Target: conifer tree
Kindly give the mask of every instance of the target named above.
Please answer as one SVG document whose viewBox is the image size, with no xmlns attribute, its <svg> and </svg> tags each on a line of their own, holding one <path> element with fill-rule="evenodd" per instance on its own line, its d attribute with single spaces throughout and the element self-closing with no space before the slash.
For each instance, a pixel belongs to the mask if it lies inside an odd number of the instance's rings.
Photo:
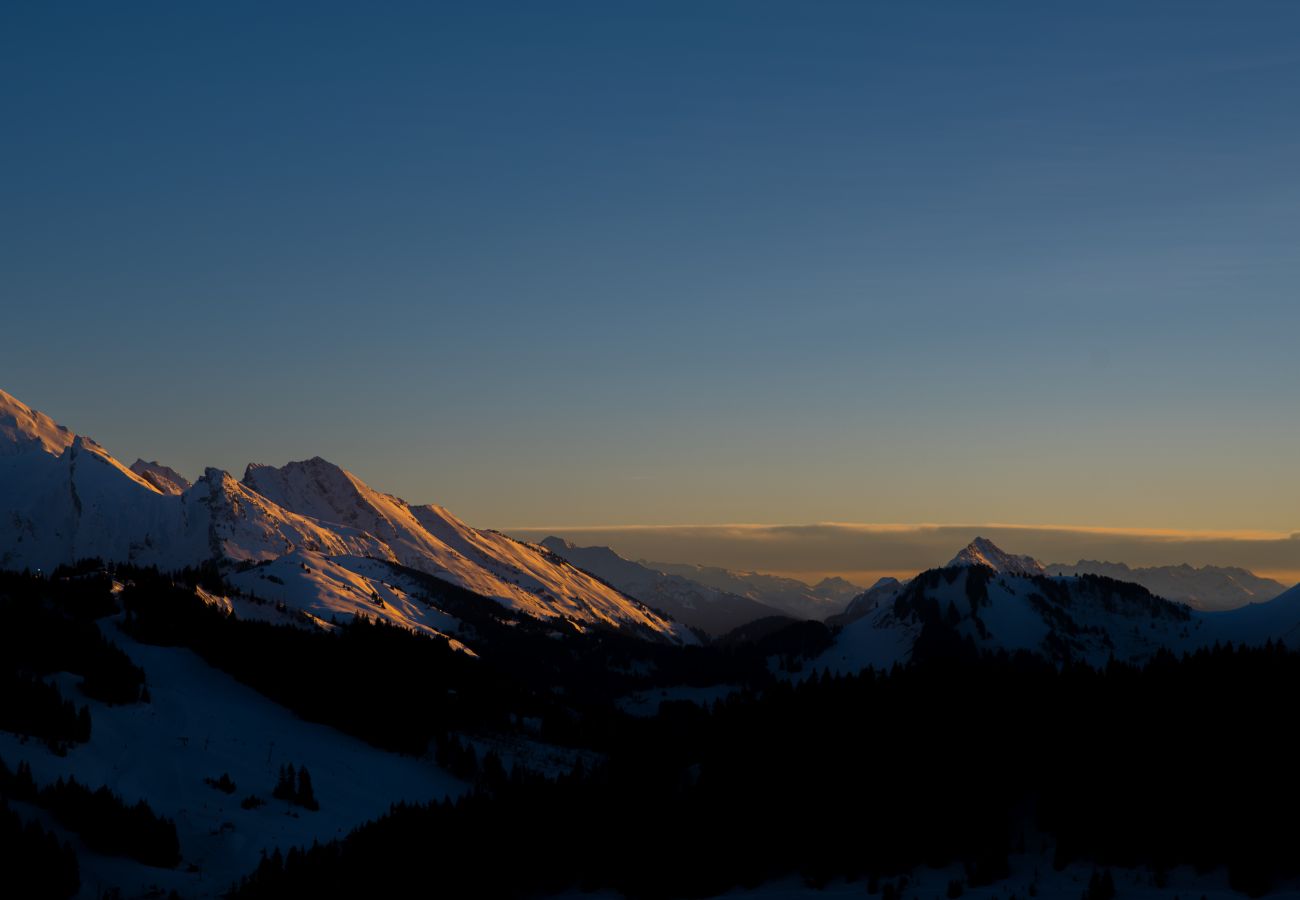
<svg viewBox="0 0 1300 900">
<path fill-rule="evenodd" d="M 314 811 L 319 809 L 319 805 L 315 798 L 310 774 L 305 766 L 299 768 L 298 781 L 294 802 L 298 805 Z"/>
</svg>

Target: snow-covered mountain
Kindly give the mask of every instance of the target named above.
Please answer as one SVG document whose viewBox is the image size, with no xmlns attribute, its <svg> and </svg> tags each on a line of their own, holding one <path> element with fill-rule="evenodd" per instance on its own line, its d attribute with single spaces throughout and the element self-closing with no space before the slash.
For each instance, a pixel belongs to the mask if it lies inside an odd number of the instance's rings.
<svg viewBox="0 0 1300 900">
<path fill-rule="evenodd" d="M 798 619 L 824 620 L 829 616 L 843 611 L 848 603 L 863 589 L 841 578 L 826 578 L 812 586 L 797 579 L 756 572 L 738 572 L 718 567 L 687 564 L 665 563 L 640 560 L 642 566 L 665 574 L 676 575 L 706 586 L 755 601 Z"/>
<path fill-rule="evenodd" d="M 1045 570 L 1042 564 L 1030 556 L 1009 554 L 999 548 L 991 540 L 977 536 L 970 544 L 965 547 L 948 563 L 948 567 L 977 566 L 984 566 L 1000 574 L 1011 574 L 1022 575 L 1043 574 Z"/>
<path fill-rule="evenodd" d="M 155 461 L 149 462 L 139 458 L 130 466 L 130 470 L 139 476 L 162 493 L 177 495 L 182 494 L 192 486 L 191 482 L 169 467 Z"/>
<path fill-rule="evenodd" d="M 185 538 L 178 499 L 167 497 L 116 461 L 102 448 L 87 438 L 74 436 L 59 448 L 40 440 L 8 441 L 0 458 L 0 568 L 48 570 L 59 564 L 90 556 L 158 562 L 163 548 Z"/>
<path fill-rule="evenodd" d="M 895 578 L 886 576 L 881 578 L 866 591 L 855 597 L 849 604 L 843 613 L 827 618 L 826 623 L 831 626 L 844 626 L 869 614 L 883 603 L 891 602 L 904 587 L 905 583 Z"/>
<path fill-rule="evenodd" d="M 277 467 L 249 465 L 241 487 L 279 506 L 317 521 L 335 523 L 356 530 L 379 543 L 384 550 L 356 554 L 387 559 L 443 579 L 540 619 L 561 616 L 579 622 L 617 627 L 633 626 L 674 638 L 686 632 L 623 593 L 534 545 L 519 542 L 498 532 L 472 528 L 440 505 L 413 506 L 394 496 L 377 492 L 343 469 L 318 457 Z"/>
<path fill-rule="evenodd" d="M 969 544 L 960 550 L 945 568 L 961 568 L 980 565 L 999 574 L 1024 575 L 1042 574 L 1045 568 L 1032 556 L 1007 554 L 987 538 L 977 537 Z M 867 616 L 883 604 L 891 602 L 904 590 L 906 583 L 891 577 L 882 577 L 870 588 L 852 599 L 843 613 L 827 618 L 827 624 L 841 627 Z"/>
<path fill-rule="evenodd" d="M 352 571 L 368 560 L 401 564 L 436 577 L 539 619 L 564 619 L 580 627 L 609 627 L 674 641 L 693 641 L 690 631 L 537 546 L 518 542 L 497 532 L 474 529 L 440 506 L 415 506 L 372 489 L 350 473 L 319 458 L 280 467 L 250 465 L 243 481 L 210 467 L 198 481 L 177 491 L 185 481 L 165 467 L 145 463 L 129 470 L 92 440 L 76 435 L 6 393 L 0 392 L 0 569 L 46 569 L 90 557 L 176 569 L 210 560 L 251 564 L 307 552 L 367 579 L 371 573 Z M 302 591 L 282 592 L 284 602 L 304 602 Z"/>
<path fill-rule="evenodd" d="M 1046 568 L 1049 575 L 1097 574 L 1143 585 L 1157 595 L 1176 602 L 1182 602 L 1201 610 L 1225 610 L 1270 600 L 1287 590 L 1286 586 L 1274 580 L 1262 577 L 1242 568 L 1209 566 L 1197 567 L 1186 565 L 1129 568 L 1126 564 L 1088 560 L 1081 560 L 1074 564 L 1052 564 Z"/>
<path fill-rule="evenodd" d="M 1032 560 L 1007 554 L 986 540 L 963 550 L 950 566 L 924 572 L 903 586 L 882 585 L 873 603 L 862 597 L 858 617 L 842 627 L 832 646 L 813 662 L 813 667 L 852 672 L 867 666 L 888 667 L 926 651 L 948 652 L 964 644 L 983 651 L 1030 651 L 1058 661 L 1069 659 L 1102 665 L 1112 658 L 1140 663 L 1162 649 L 1180 653 L 1226 641 L 1258 645 L 1272 640 L 1300 648 L 1300 585 L 1270 601 L 1227 611 L 1203 612 L 1156 596 L 1140 585 L 1091 574 L 1052 576 L 1032 571 Z M 972 561 L 972 547 L 1000 568 Z"/>
<path fill-rule="evenodd" d="M 665 611 L 676 620 L 715 636 L 726 634 L 739 626 L 765 617 L 781 615 L 781 611 L 751 599 L 708 586 L 681 576 L 658 571 L 620 556 L 610 548 L 600 546 L 580 547 L 560 537 L 550 536 L 540 542 L 541 546 L 650 606 Z"/>
<path fill-rule="evenodd" d="M 293 616 L 288 620 L 325 626 L 332 620 L 346 621 L 360 614 L 429 635 L 445 637 L 454 648 L 472 653 L 455 635 L 462 629 L 460 620 L 436 606 L 423 587 L 398 567 L 384 561 L 363 557 L 329 556 L 301 548 L 250 568 L 238 568 L 225 578 L 241 594 L 229 597 L 204 594 L 205 601 L 223 606 L 243 618 L 283 621 L 284 617 L 271 614 L 283 605 Z M 274 603 L 270 610 L 257 604 Z"/>
<path fill-rule="evenodd" d="M 1122 563 L 1081 560 L 1074 564 L 1054 564 L 1046 566 L 1030 556 L 1007 554 L 986 538 L 978 537 L 949 562 L 948 566 L 983 565 L 1001 573 L 1065 576 L 1092 574 L 1141 585 L 1162 598 L 1204 610 L 1225 610 L 1272 599 L 1286 590 L 1286 586 L 1241 568 L 1208 566 L 1198 568 L 1186 565 L 1132 568 Z"/>
<path fill-rule="evenodd" d="M 58 457 L 74 442 L 75 435 L 46 415 L 32 409 L 0 389 L 0 457 L 21 455 L 34 449 Z"/>
</svg>

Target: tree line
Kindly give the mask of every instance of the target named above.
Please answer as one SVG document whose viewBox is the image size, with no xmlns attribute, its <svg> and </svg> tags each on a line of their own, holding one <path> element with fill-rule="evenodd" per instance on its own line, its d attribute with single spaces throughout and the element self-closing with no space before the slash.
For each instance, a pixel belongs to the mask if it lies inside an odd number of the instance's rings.
<svg viewBox="0 0 1300 900">
<path fill-rule="evenodd" d="M 612 889 L 634 897 L 701 897 L 797 874 L 815 886 L 836 877 L 895 877 L 917 866 L 962 864 L 968 885 L 990 884 L 1004 877 L 1015 852 L 1050 853 L 1055 865 L 1150 866 L 1159 874 L 1177 865 L 1227 869 L 1232 886 L 1255 896 L 1300 873 L 1300 819 L 1274 813 L 1297 807 L 1300 782 L 1291 777 L 1290 718 L 1279 701 L 1300 688 L 1300 656 L 1273 644 L 1262 648 L 1215 647 L 1181 658 L 1162 653 L 1145 666 L 1057 666 L 1025 654 L 930 659 L 891 671 L 809 678 L 733 695 L 709 708 L 665 703 L 658 718 L 625 723 L 602 765 L 555 777 L 480 767 L 477 788 L 461 800 L 401 807 L 338 842 L 271 856 L 235 889 L 237 899 L 295 895 L 328 889 L 401 894 L 427 877 L 426 848 L 440 850 L 439 884 L 452 895 L 522 896 L 572 889 Z M 1041 833 L 1044 846 L 1025 845 Z"/>
<path fill-rule="evenodd" d="M 43 787 L 37 785 L 27 764 L 22 762 L 13 771 L 0 759 L 0 796 L 9 800 L 30 803 L 47 811 L 60 824 L 79 835 L 88 847 L 102 853 L 130 858 L 151 866 L 171 868 L 180 862 L 180 847 L 175 825 L 171 820 L 157 815 L 143 799 L 132 805 L 104 786 L 92 789 L 73 778 L 61 778 Z"/>
</svg>

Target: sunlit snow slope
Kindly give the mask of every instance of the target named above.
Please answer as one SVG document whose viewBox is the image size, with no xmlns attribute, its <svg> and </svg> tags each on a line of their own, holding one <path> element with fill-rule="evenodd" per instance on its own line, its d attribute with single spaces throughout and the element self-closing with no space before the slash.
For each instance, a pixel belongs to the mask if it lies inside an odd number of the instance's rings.
<svg viewBox="0 0 1300 900">
<path fill-rule="evenodd" d="M 336 585 L 359 575 L 369 559 L 399 563 L 445 580 L 525 614 L 544 619 L 560 617 L 581 627 L 608 627 L 673 641 L 694 641 L 688 630 L 537 546 L 518 542 L 497 532 L 474 529 L 440 506 L 413 506 L 396 497 L 377 492 L 346 471 L 319 458 L 275 468 L 251 465 L 242 482 L 213 467 L 189 487 L 167 467 L 136 463 L 139 474 L 123 466 L 93 440 L 76 435 L 6 393 L 0 392 L 0 568 L 46 570 L 87 557 L 174 569 L 210 560 L 251 563 L 272 561 L 297 552 L 332 559 L 326 594 L 337 599 Z M 316 608 L 299 589 L 284 600 Z M 338 612 L 342 607 L 332 600 L 323 606 Z"/>
<path fill-rule="evenodd" d="M 242 484 L 286 509 L 322 520 L 359 529 L 383 542 L 389 559 L 451 582 L 479 594 L 497 599 L 510 607 L 541 619 L 559 615 L 576 622 L 639 627 L 659 634 L 687 636 L 685 630 L 608 585 L 537 546 L 520 542 L 498 532 L 472 528 L 440 505 L 413 506 L 397 497 L 375 491 L 349 472 L 319 457 L 278 467 L 249 465 Z"/>
</svg>

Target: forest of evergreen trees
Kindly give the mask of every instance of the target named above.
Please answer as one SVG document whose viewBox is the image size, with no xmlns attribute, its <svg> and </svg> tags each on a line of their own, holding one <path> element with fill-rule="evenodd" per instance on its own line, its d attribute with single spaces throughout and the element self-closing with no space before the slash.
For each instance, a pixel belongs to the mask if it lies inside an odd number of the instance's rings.
<svg viewBox="0 0 1300 900">
<path fill-rule="evenodd" d="M 64 698 L 58 687 L 34 675 L 0 664 L 0 729 L 43 739 L 55 752 L 64 753 L 68 744 L 85 742 L 90 739 L 92 722 L 88 707 L 75 705 L 72 701 Z"/>
<path fill-rule="evenodd" d="M 319 810 L 319 804 L 315 797 L 310 773 L 305 766 L 296 768 L 291 764 L 281 767 L 277 783 L 272 792 L 272 796 L 311 811 Z"/>
<path fill-rule="evenodd" d="M 19 816 L 10 806 L 6 797 L 0 792 L 0 867 L 6 896 L 26 898 L 33 900 L 61 900 L 74 896 L 81 887 L 78 860 L 72 848 L 36 823 Z"/>
<path fill-rule="evenodd" d="M 1300 785 L 1293 772 L 1286 699 L 1300 684 L 1300 656 L 1272 646 L 1260 649 L 1217 648 L 1179 659 L 1164 654 L 1145 667 L 1057 667 L 1030 656 L 935 659 L 889 673 L 823 677 L 735 695 L 709 709 L 668 703 L 658 718 L 625 723 L 602 766 L 555 779 L 498 769 L 481 773 L 475 792 L 458 802 L 401 808 L 337 843 L 270 856 L 236 891 L 240 899 L 300 895 L 327 889 L 398 895 L 427 876 L 422 848 L 436 847 L 452 865 L 439 868 L 439 885 L 451 894 L 514 896 L 572 887 L 611 888 L 635 897 L 701 896 L 797 873 L 814 885 L 837 876 L 896 875 L 918 865 L 964 864 L 969 885 L 1001 878 L 1031 823 L 1049 838 L 1059 867 L 1076 860 L 1106 866 L 1227 868 L 1233 887 L 1260 896 L 1279 879 L 1300 876 L 1298 818 L 1273 813 L 1297 808 Z M 510 866 L 499 866 L 503 828 L 522 839 L 509 841 Z"/>
<path fill-rule="evenodd" d="M 144 672 L 102 632 L 96 620 L 119 610 L 107 576 L 96 562 L 60 571 L 50 578 L 0 571 L 0 695 L 0 729 L 45 740 L 56 753 L 65 753 L 68 745 L 90 741 L 93 723 L 89 707 L 75 705 L 47 676 L 66 671 L 79 676 L 78 690 L 104 703 L 134 703 L 147 699 Z M 150 865 L 172 866 L 179 862 L 179 843 L 173 822 L 157 817 L 145 802 L 128 805 L 106 788 L 92 789 L 73 780 L 38 787 L 25 764 L 12 771 L 0 759 L 0 823 L 7 863 L 6 886 L 21 885 L 14 896 L 65 897 L 76 893 L 79 881 L 76 853 L 33 823 L 23 824 L 9 801 L 40 807 L 97 852 L 130 857 Z"/>
<path fill-rule="evenodd" d="M 101 853 L 131 858 L 150 866 L 173 867 L 180 862 L 180 847 L 175 825 L 171 820 L 156 815 L 145 801 L 129 804 L 106 787 L 92 789 L 71 778 L 58 780 L 42 787 L 35 784 L 29 767 L 22 763 L 13 771 L 0 759 L 0 798 L 34 804 L 49 812 L 60 825 L 78 834 L 88 847 Z"/>
<path fill-rule="evenodd" d="M 95 620 L 117 610 L 107 577 L 91 574 L 63 580 L 0 571 L 0 673 L 0 729 L 44 739 L 56 752 L 63 752 L 68 745 L 89 741 L 93 725 L 89 707 L 77 704 L 46 678 L 56 672 L 71 672 L 81 677 L 77 688 L 84 694 L 107 703 L 133 703 L 144 698 L 144 673 L 115 645 L 104 636 Z"/>
<path fill-rule="evenodd" d="M 133 703 L 141 699 L 145 675 L 116 645 L 104 637 L 95 620 L 117 610 L 107 576 L 62 580 L 0 572 L 0 620 L 6 624 L 0 631 L 0 668 L 39 676 L 64 671 L 81 675 L 80 691 L 106 703 Z"/>
</svg>

